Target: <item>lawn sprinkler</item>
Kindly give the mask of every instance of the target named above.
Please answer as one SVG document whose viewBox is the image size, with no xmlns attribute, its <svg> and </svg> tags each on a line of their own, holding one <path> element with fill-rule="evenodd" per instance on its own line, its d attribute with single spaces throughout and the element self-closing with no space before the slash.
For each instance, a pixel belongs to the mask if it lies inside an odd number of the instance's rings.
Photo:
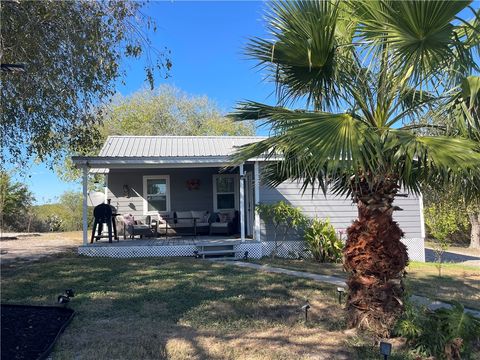
<svg viewBox="0 0 480 360">
<path fill-rule="evenodd" d="M 66 305 L 69 301 L 70 303 L 70 298 L 66 295 L 59 295 L 57 298 L 57 302 L 62 305 Z"/>
<path fill-rule="evenodd" d="M 380 353 L 383 355 L 384 359 L 385 360 L 387 360 L 391 353 L 392 348 L 392 344 L 387 342 L 383 342 L 382 340 L 379 345 Z"/>
<path fill-rule="evenodd" d="M 301 308 L 305 313 L 305 324 L 308 320 L 308 311 L 311 307 L 307 299 L 305 306 L 304 304 Z"/>
<path fill-rule="evenodd" d="M 247 251 L 244 252 L 243 260 L 248 260 L 248 258 L 249 252 Z"/>
<path fill-rule="evenodd" d="M 57 297 L 57 303 L 63 305 L 65 305 L 70 302 L 70 298 L 75 296 L 74 290 L 72 289 L 66 289 L 65 292 Z"/>
<path fill-rule="evenodd" d="M 342 296 L 345 291 L 345 289 L 341 287 L 337 287 L 338 297 L 339 304 L 343 303 L 342 302 Z"/>
</svg>

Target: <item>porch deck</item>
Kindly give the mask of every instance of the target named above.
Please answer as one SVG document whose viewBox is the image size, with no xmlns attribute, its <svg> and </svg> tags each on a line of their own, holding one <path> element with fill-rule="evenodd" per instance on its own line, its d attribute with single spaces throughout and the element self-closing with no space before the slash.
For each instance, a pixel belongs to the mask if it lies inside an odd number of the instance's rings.
<svg viewBox="0 0 480 360">
<path fill-rule="evenodd" d="M 243 242 L 238 237 L 218 236 L 201 236 L 191 237 L 172 237 L 133 239 L 114 241 L 110 244 L 107 240 L 103 239 L 92 244 L 83 245 L 78 248 L 78 253 L 82 255 L 97 257 L 129 258 L 136 257 L 163 257 L 186 256 L 194 256 L 196 252 L 202 252 L 210 249 L 218 251 L 228 251 L 235 254 L 235 258 L 243 258 L 248 251 L 248 257 L 254 258 L 258 258 L 262 257 L 262 243 L 252 239 L 247 239 Z"/>
<path fill-rule="evenodd" d="M 155 237 L 128 239 L 124 240 L 121 237 L 119 241 L 114 240 L 110 244 L 107 239 L 103 239 L 87 245 L 83 247 L 118 247 L 141 246 L 181 246 L 192 245 L 197 246 L 208 245 L 212 246 L 235 245 L 243 243 L 240 238 L 232 236 L 216 236 L 200 235 L 195 237 L 191 236 L 172 236 L 167 238 L 163 237 L 153 238 Z M 255 240 L 247 238 L 244 243 L 250 243 L 255 241 Z"/>
</svg>

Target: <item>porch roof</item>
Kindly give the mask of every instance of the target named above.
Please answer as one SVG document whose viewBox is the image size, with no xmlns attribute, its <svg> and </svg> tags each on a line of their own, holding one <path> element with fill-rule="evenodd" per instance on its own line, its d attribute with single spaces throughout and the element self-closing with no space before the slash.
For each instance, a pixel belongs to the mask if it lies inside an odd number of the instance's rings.
<svg viewBox="0 0 480 360">
<path fill-rule="evenodd" d="M 230 157 L 240 146 L 260 141 L 267 138 L 258 136 L 109 136 L 102 148 L 98 156 L 75 156 L 71 158 L 77 166 L 87 166 L 93 169 L 98 169 L 92 172 L 108 172 L 108 168 L 131 167 L 155 167 L 162 166 L 166 167 L 201 166 L 212 166 L 219 165 L 224 166 L 229 164 Z M 261 159 L 250 159 L 254 161 L 265 161 L 265 157 Z"/>
</svg>

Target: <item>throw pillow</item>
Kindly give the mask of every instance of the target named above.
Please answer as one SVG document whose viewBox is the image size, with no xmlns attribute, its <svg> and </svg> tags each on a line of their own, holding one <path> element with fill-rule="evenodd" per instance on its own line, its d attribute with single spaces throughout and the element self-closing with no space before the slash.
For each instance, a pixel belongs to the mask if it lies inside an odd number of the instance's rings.
<svg viewBox="0 0 480 360">
<path fill-rule="evenodd" d="M 123 216 L 123 219 L 126 225 L 129 226 L 135 225 L 135 223 L 134 216 L 131 214 L 127 214 Z"/>
</svg>

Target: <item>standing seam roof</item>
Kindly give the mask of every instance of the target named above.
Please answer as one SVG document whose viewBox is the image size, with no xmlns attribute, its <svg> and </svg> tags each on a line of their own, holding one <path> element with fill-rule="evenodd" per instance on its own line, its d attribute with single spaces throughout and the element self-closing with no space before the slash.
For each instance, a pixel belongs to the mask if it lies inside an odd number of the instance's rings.
<svg viewBox="0 0 480 360">
<path fill-rule="evenodd" d="M 257 142 L 267 138 L 266 137 L 248 136 L 109 136 L 106 141 L 99 154 L 102 157 L 191 157 L 228 156 L 233 154 L 237 147 L 247 144 Z"/>
</svg>

